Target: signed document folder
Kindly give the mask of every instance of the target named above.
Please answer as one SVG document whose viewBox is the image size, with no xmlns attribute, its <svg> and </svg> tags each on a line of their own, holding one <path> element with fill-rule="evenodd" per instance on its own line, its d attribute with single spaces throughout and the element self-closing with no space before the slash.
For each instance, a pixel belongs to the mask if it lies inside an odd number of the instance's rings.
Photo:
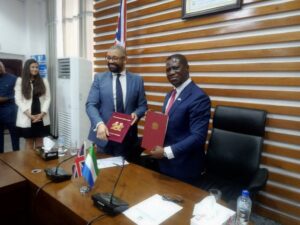
<svg viewBox="0 0 300 225">
<path fill-rule="evenodd" d="M 156 146 L 163 146 L 166 132 L 168 120 L 168 116 L 159 112 L 152 111 L 148 111 L 146 116 L 144 130 L 143 134 L 142 145 L 141 146 L 146 149 L 146 152 L 151 150 Z"/>
<path fill-rule="evenodd" d="M 131 115 L 115 112 L 114 112 L 109 120 L 107 124 L 107 127 L 109 131 L 109 135 L 108 140 L 113 141 L 120 143 L 122 143 L 130 127 L 133 120 L 131 117 Z"/>
</svg>

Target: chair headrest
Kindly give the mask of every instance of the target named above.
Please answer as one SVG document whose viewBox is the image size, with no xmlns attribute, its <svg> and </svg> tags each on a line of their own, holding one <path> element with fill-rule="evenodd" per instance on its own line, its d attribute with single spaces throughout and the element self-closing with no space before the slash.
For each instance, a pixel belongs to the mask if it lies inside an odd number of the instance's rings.
<svg viewBox="0 0 300 225">
<path fill-rule="evenodd" d="M 213 123 L 214 128 L 235 132 L 263 137 L 264 136 L 266 117 L 266 111 L 262 110 L 253 109 L 237 107 L 227 106 L 217 106 L 215 112 L 214 116 Z"/>
</svg>

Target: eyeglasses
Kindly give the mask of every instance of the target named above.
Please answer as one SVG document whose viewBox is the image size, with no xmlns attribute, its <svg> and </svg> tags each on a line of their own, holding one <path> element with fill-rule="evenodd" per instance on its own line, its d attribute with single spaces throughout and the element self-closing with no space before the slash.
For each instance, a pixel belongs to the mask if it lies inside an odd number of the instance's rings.
<svg viewBox="0 0 300 225">
<path fill-rule="evenodd" d="M 106 56 L 106 60 L 108 61 L 112 60 L 110 61 L 116 62 L 124 59 L 124 56 L 120 57 L 112 56 L 114 57 L 108 56 Z"/>
</svg>

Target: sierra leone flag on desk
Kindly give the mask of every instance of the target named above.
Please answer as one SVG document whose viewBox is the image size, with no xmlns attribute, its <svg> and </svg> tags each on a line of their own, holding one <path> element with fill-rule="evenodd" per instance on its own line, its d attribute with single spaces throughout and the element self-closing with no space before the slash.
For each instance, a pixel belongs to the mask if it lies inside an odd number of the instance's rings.
<svg viewBox="0 0 300 225">
<path fill-rule="evenodd" d="M 82 172 L 83 177 L 84 177 L 88 184 L 91 188 L 93 187 L 95 182 L 97 178 L 98 172 L 97 162 L 93 146 L 91 146 L 87 155 L 86 158 Z"/>
</svg>

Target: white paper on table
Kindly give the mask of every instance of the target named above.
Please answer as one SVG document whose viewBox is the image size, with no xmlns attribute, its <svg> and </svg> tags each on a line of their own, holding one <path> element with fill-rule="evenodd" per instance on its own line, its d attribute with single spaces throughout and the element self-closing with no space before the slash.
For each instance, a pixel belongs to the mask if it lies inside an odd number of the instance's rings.
<svg viewBox="0 0 300 225">
<path fill-rule="evenodd" d="M 122 213 L 126 215 L 126 216 L 134 222 L 139 225 L 158 225 L 173 215 L 177 212 L 182 209 L 182 207 L 175 203 L 169 201 L 163 200 L 162 196 L 157 194 L 156 194 L 151 197 L 135 205 Z"/>
<path fill-rule="evenodd" d="M 117 157 L 111 157 L 102 159 L 98 159 L 97 162 L 98 169 L 109 168 L 109 167 L 122 166 L 123 162 L 123 157 L 119 156 Z M 125 165 L 129 164 L 125 159 L 124 165 Z"/>
</svg>

